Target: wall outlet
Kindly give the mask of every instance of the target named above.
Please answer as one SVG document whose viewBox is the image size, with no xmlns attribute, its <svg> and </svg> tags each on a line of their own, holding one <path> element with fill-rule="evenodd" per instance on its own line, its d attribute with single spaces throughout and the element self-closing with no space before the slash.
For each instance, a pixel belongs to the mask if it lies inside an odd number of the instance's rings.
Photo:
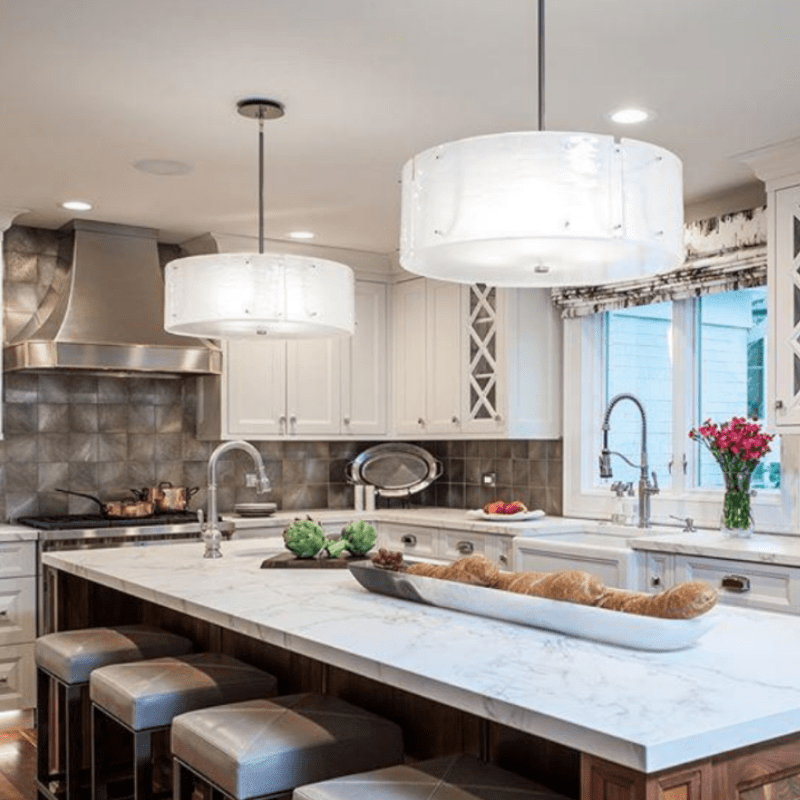
<svg viewBox="0 0 800 800">
<path fill-rule="evenodd" d="M 496 479 L 496 473 L 492 472 L 488 473 L 483 473 L 482 478 L 483 485 L 488 486 L 495 486 L 497 482 Z"/>
</svg>

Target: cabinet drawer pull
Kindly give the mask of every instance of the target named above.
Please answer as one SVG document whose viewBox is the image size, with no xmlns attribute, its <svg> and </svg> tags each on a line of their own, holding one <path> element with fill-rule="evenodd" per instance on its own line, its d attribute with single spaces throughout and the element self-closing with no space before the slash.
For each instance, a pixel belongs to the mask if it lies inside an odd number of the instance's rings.
<svg viewBox="0 0 800 800">
<path fill-rule="evenodd" d="M 0 677 L 0 685 L 3 685 L 8 683 L 8 677 Z"/>
<path fill-rule="evenodd" d="M 750 591 L 750 581 L 748 577 L 735 575 L 726 575 L 721 580 L 721 587 L 731 592 L 738 593 L 744 593 Z"/>
<path fill-rule="evenodd" d="M 400 540 L 402 544 L 409 546 L 415 546 L 417 543 L 417 537 L 412 534 L 406 534 L 402 536 Z"/>
<path fill-rule="evenodd" d="M 501 564 L 506 565 L 508 562 L 508 558 L 505 554 L 501 554 L 498 559 Z"/>
<path fill-rule="evenodd" d="M 659 576 L 653 576 L 651 579 L 651 586 L 656 587 L 661 585 L 661 577 Z"/>
<path fill-rule="evenodd" d="M 463 555 L 471 555 L 474 551 L 474 546 L 473 542 L 469 541 L 459 541 L 456 546 L 458 552 Z"/>
</svg>

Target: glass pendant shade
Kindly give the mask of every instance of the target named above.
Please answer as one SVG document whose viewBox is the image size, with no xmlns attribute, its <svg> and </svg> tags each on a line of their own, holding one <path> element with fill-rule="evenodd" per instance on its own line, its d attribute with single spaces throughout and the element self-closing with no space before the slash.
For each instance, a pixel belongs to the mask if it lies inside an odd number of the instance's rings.
<svg viewBox="0 0 800 800">
<path fill-rule="evenodd" d="M 684 261 L 683 232 L 682 168 L 680 160 L 667 150 L 639 141 L 585 133 L 532 131 L 483 136 L 443 144 L 420 153 L 406 163 L 403 170 L 400 263 L 407 271 L 440 280 L 514 287 L 595 285 L 650 276 L 676 268 Z"/>
<path fill-rule="evenodd" d="M 237 339 L 263 336 L 290 339 L 312 338 L 352 334 L 354 329 L 354 274 L 348 266 L 327 260 L 287 254 L 226 253 L 182 258 L 169 262 L 165 269 L 165 328 L 169 333 L 220 339 Z"/>
</svg>

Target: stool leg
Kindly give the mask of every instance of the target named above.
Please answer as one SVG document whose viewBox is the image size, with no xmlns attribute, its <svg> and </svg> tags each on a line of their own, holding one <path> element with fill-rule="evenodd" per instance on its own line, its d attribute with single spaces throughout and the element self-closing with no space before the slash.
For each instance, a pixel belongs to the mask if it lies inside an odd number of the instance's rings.
<svg viewBox="0 0 800 800">
<path fill-rule="evenodd" d="M 40 669 L 37 669 L 37 781 L 43 785 L 49 784 L 50 768 L 51 725 L 50 712 L 50 677 Z"/>
<path fill-rule="evenodd" d="M 194 792 L 194 786 L 193 777 L 190 771 L 177 760 L 173 760 L 173 796 L 172 800 L 191 800 Z"/>
<path fill-rule="evenodd" d="M 133 733 L 134 765 L 134 800 L 150 800 L 152 796 L 152 734 L 148 731 L 138 731 Z"/>
<path fill-rule="evenodd" d="M 108 796 L 107 763 L 107 757 L 105 743 L 108 732 L 108 727 L 105 723 L 105 715 L 92 703 L 91 710 L 91 794 L 92 800 L 107 800 Z"/>
<path fill-rule="evenodd" d="M 66 734 L 66 760 L 65 764 L 66 800 L 78 800 L 81 768 L 82 727 L 81 720 L 82 711 L 81 698 L 81 685 L 67 685 L 65 689 L 65 698 Z"/>
</svg>

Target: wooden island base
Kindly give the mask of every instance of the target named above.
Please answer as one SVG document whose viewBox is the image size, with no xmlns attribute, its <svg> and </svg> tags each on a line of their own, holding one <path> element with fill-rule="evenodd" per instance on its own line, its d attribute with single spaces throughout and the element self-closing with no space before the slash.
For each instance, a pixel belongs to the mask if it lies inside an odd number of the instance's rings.
<svg viewBox="0 0 800 800">
<path fill-rule="evenodd" d="M 282 692 L 319 691 L 336 695 L 396 721 L 403 729 L 408 760 L 424 759 L 459 751 L 477 756 L 531 778 L 574 800 L 800 800 L 800 734 L 731 752 L 657 773 L 645 774 L 447 706 L 152 603 L 62 572 L 51 570 L 56 630 L 144 622 L 190 637 L 200 649 L 226 653 L 277 675 Z"/>
</svg>

